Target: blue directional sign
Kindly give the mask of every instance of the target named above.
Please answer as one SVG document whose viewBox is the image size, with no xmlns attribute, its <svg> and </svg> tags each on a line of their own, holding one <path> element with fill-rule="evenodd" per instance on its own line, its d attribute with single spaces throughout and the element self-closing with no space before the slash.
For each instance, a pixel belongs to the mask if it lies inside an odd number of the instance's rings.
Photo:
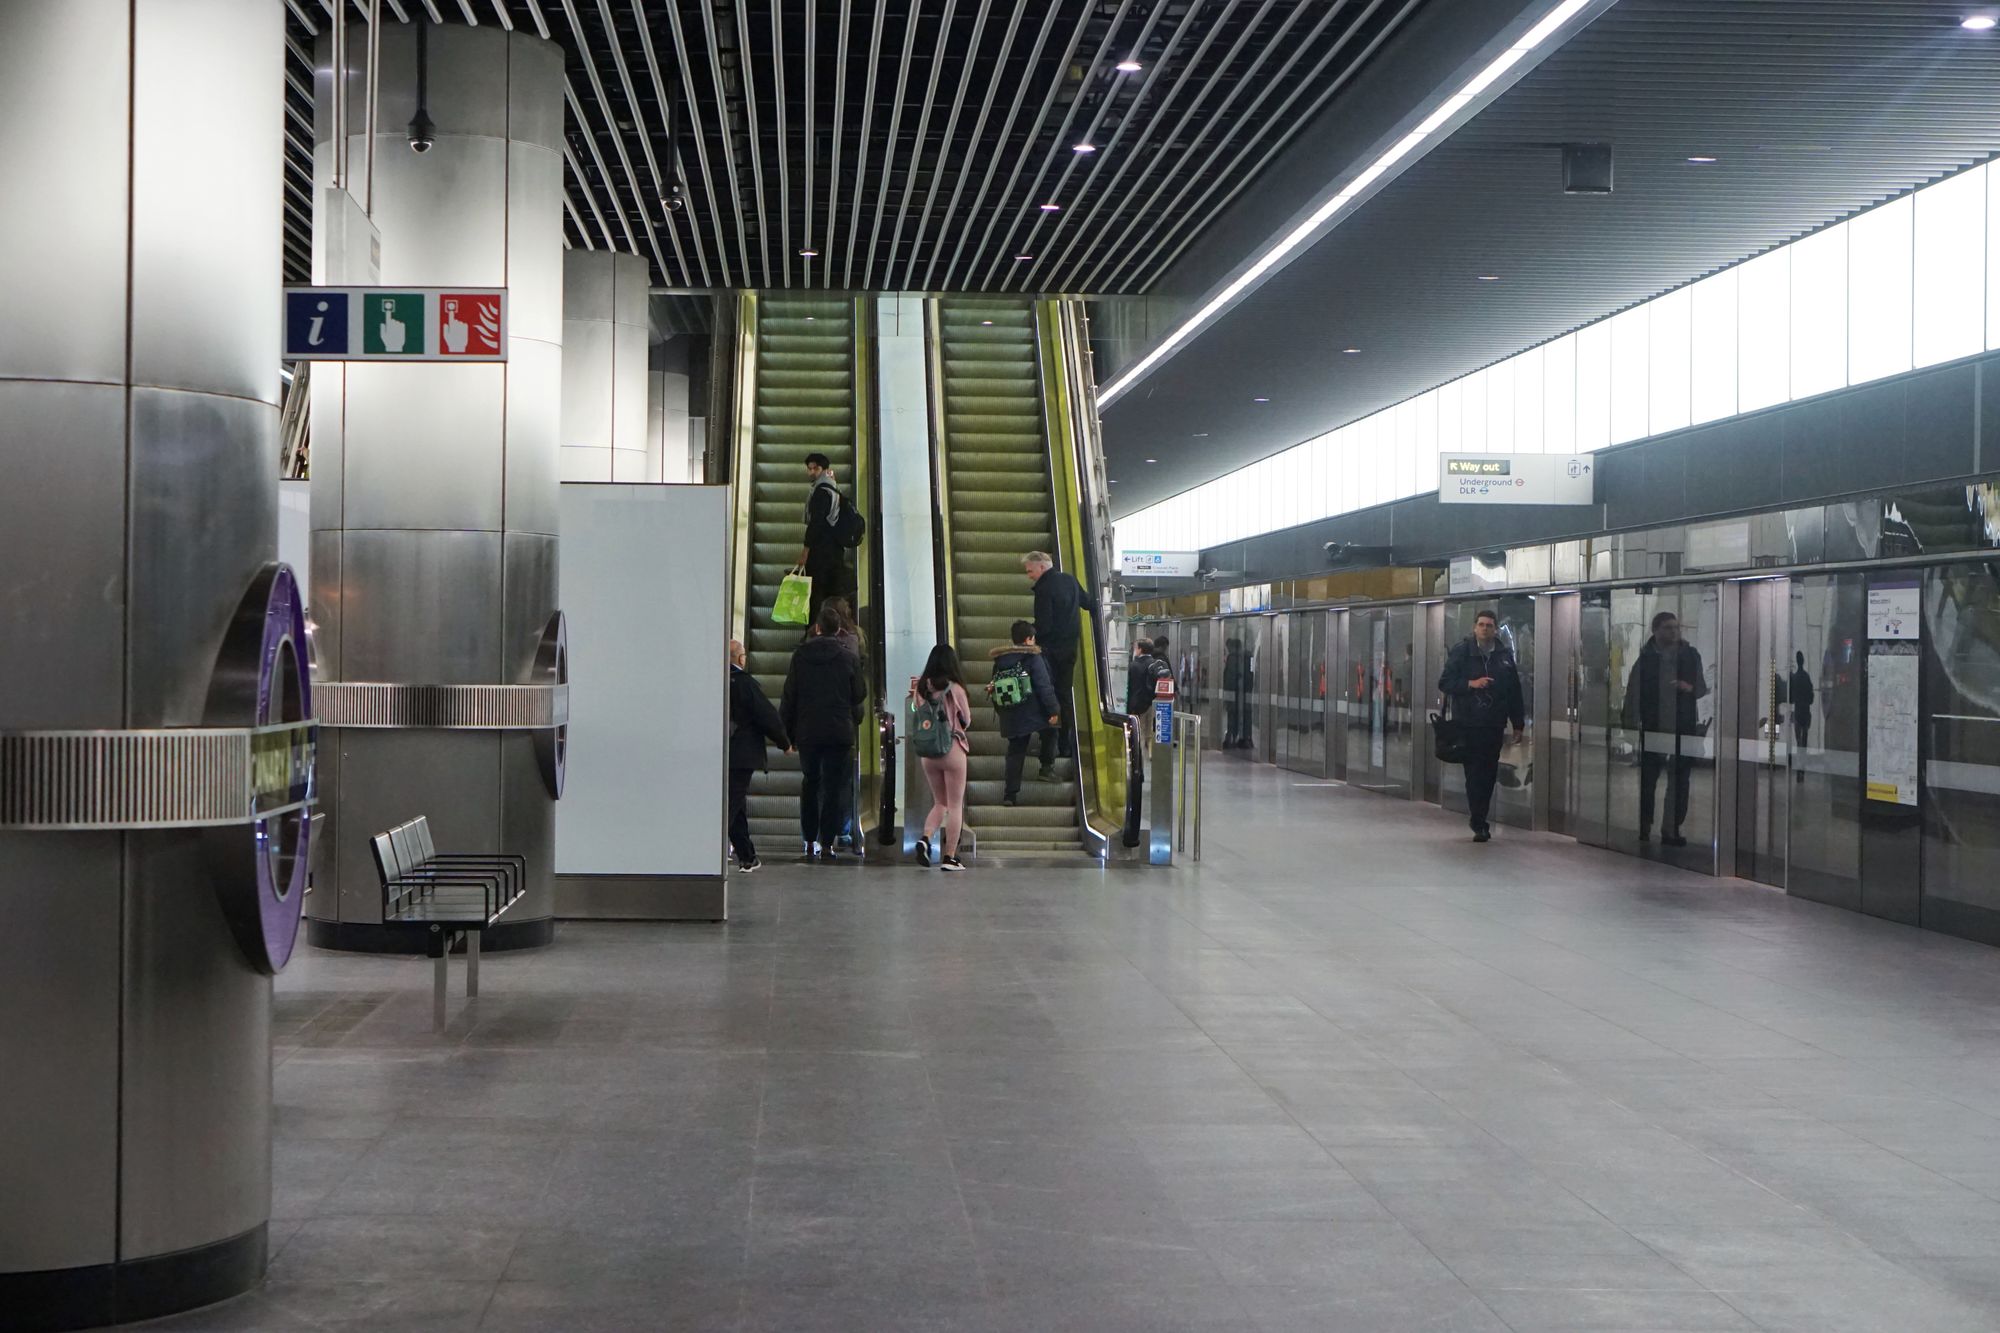
<svg viewBox="0 0 2000 1333">
<path fill-rule="evenodd" d="M 345 355 L 350 342 L 349 323 L 349 296 L 343 291 L 307 288 L 287 290 L 285 294 L 285 359 L 305 359 L 318 356 Z"/>
<path fill-rule="evenodd" d="M 284 292 L 284 346 L 280 357 L 286 360 L 410 361 L 503 361 L 507 359 L 507 295 L 505 289 L 479 288 L 289 287 Z"/>
<path fill-rule="evenodd" d="M 1174 705 L 1172 699 L 1157 699 L 1154 705 L 1155 737 L 1158 742 L 1164 744 L 1171 743 L 1173 739 L 1173 717 Z"/>
</svg>

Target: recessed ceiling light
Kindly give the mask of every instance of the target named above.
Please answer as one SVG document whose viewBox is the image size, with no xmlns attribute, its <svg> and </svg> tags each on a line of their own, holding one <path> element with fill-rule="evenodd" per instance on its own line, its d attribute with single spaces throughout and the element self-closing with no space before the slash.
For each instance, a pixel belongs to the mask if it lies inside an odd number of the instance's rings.
<svg viewBox="0 0 2000 1333">
<path fill-rule="evenodd" d="M 1041 211 L 1048 212 L 1060 211 L 1060 205 L 1046 201 L 1039 206 Z"/>
<path fill-rule="evenodd" d="M 798 252 L 801 257 L 808 258 L 817 257 L 819 252 L 815 249 L 806 248 L 808 249 L 802 249 Z"/>
<path fill-rule="evenodd" d="M 806 322 L 814 322 L 816 317 L 808 315 L 804 317 Z"/>
<path fill-rule="evenodd" d="M 1477 280 L 1483 282 L 1496 282 L 1500 280 L 1498 275 L 1483 275 L 1478 275 Z"/>
<path fill-rule="evenodd" d="M 994 322 L 989 319 L 981 321 L 982 326 L 991 326 Z"/>
<path fill-rule="evenodd" d="M 1343 354 L 1350 355 L 1355 355 L 1360 353 L 1361 349 L 1357 347 L 1349 347 L 1343 349 Z"/>
<path fill-rule="evenodd" d="M 1119 72 L 1128 73 L 1141 71 L 1142 66 L 1137 60 L 1129 58 L 1118 63 L 1115 67 Z"/>
<path fill-rule="evenodd" d="M 1707 155 L 1691 155 L 1685 160 L 1690 164 L 1695 164 L 1699 165 L 1716 163 L 1718 160 L 1715 156 Z"/>
<path fill-rule="evenodd" d="M 1027 254 L 1017 254 L 1014 258 L 1014 262 L 1026 262 L 1032 260 L 1034 256 Z"/>
<path fill-rule="evenodd" d="M 1097 151 L 1096 146 L 1088 142 L 1079 142 L 1073 145 L 1073 152 L 1080 154 L 1091 154 Z"/>
<path fill-rule="evenodd" d="M 1156 464 L 1158 460 L 1155 458 L 1148 458 L 1144 461 L 1149 464 Z"/>
<path fill-rule="evenodd" d="M 1206 438 L 1209 436 L 1209 432 L 1195 432 L 1193 438 Z"/>
<path fill-rule="evenodd" d="M 1269 402 L 1270 398 L 1261 396 L 1253 398 L 1253 403 L 1264 404 Z"/>
<path fill-rule="evenodd" d="M 2000 25 L 2000 19 L 1990 14 L 1970 15 L 1961 21 L 1961 28 L 1972 31 L 1986 31 L 1994 29 L 1996 25 Z"/>
</svg>

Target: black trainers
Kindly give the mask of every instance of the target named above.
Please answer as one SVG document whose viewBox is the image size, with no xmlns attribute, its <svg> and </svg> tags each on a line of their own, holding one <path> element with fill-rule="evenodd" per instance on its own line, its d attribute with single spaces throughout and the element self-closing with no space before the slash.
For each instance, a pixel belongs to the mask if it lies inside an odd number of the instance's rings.
<svg viewBox="0 0 2000 1333">
<path fill-rule="evenodd" d="M 1007 807 L 1017 807 L 1019 803 L 1018 793 L 1014 794 L 1008 794 L 1003 797 L 1003 805 Z"/>
<path fill-rule="evenodd" d="M 964 872 L 967 868 L 956 856 L 943 856 L 940 860 L 940 868 L 946 872 Z"/>
<path fill-rule="evenodd" d="M 841 858 L 833 847 L 829 846 L 820 851 L 819 859 L 822 864 L 837 864 Z"/>
<path fill-rule="evenodd" d="M 763 863 L 760 858 L 754 856 L 746 861 L 738 861 L 736 868 L 739 873 L 751 873 L 761 868 Z"/>
<path fill-rule="evenodd" d="M 1054 765 L 1042 765 L 1038 773 L 1038 780 L 1045 783 L 1054 783 L 1060 780 Z"/>
<path fill-rule="evenodd" d="M 1476 843 L 1485 843 L 1491 840 L 1491 833 L 1490 828 L 1483 826 L 1475 829 L 1473 835 L 1473 841 Z"/>
<path fill-rule="evenodd" d="M 930 846 L 927 838 L 919 841 L 916 845 L 916 858 L 919 864 L 927 868 L 931 865 Z"/>
</svg>

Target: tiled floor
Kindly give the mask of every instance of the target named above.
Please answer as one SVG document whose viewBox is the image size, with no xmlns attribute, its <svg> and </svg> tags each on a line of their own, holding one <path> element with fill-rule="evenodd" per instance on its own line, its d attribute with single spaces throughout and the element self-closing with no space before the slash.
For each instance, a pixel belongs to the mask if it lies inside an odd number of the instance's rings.
<svg viewBox="0 0 2000 1333">
<path fill-rule="evenodd" d="M 434 1039 L 423 962 L 308 953 L 280 981 L 275 1257 L 262 1292 L 163 1326 L 178 1329 L 1348 1330 L 1984 1330 L 2000 1319 L 2000 952 L 1525 834 L 1477 847 L 1437 811 L 1219 762 L 1209 770 L 1206 862 L 1197 870 L 932 872 L 778 867 L 740 884 L 727 928 L 571 924 L 548 951 L 486 960 L 486 996 Z"/>
</svg>

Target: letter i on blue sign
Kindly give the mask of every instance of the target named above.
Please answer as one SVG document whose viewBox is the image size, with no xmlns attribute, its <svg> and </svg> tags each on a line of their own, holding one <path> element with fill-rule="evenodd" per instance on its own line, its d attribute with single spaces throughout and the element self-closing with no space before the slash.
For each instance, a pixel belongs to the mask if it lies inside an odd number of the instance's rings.
<svg viewBox="0 0 2000 1333">
<path fill-rule="evenodd" d="M 298 357 L 345 355 L 349 346 L 349 298 L 347 293 L 308 290 L 286 292 L 285 348 L 287 356 Z"/>
</svg>

